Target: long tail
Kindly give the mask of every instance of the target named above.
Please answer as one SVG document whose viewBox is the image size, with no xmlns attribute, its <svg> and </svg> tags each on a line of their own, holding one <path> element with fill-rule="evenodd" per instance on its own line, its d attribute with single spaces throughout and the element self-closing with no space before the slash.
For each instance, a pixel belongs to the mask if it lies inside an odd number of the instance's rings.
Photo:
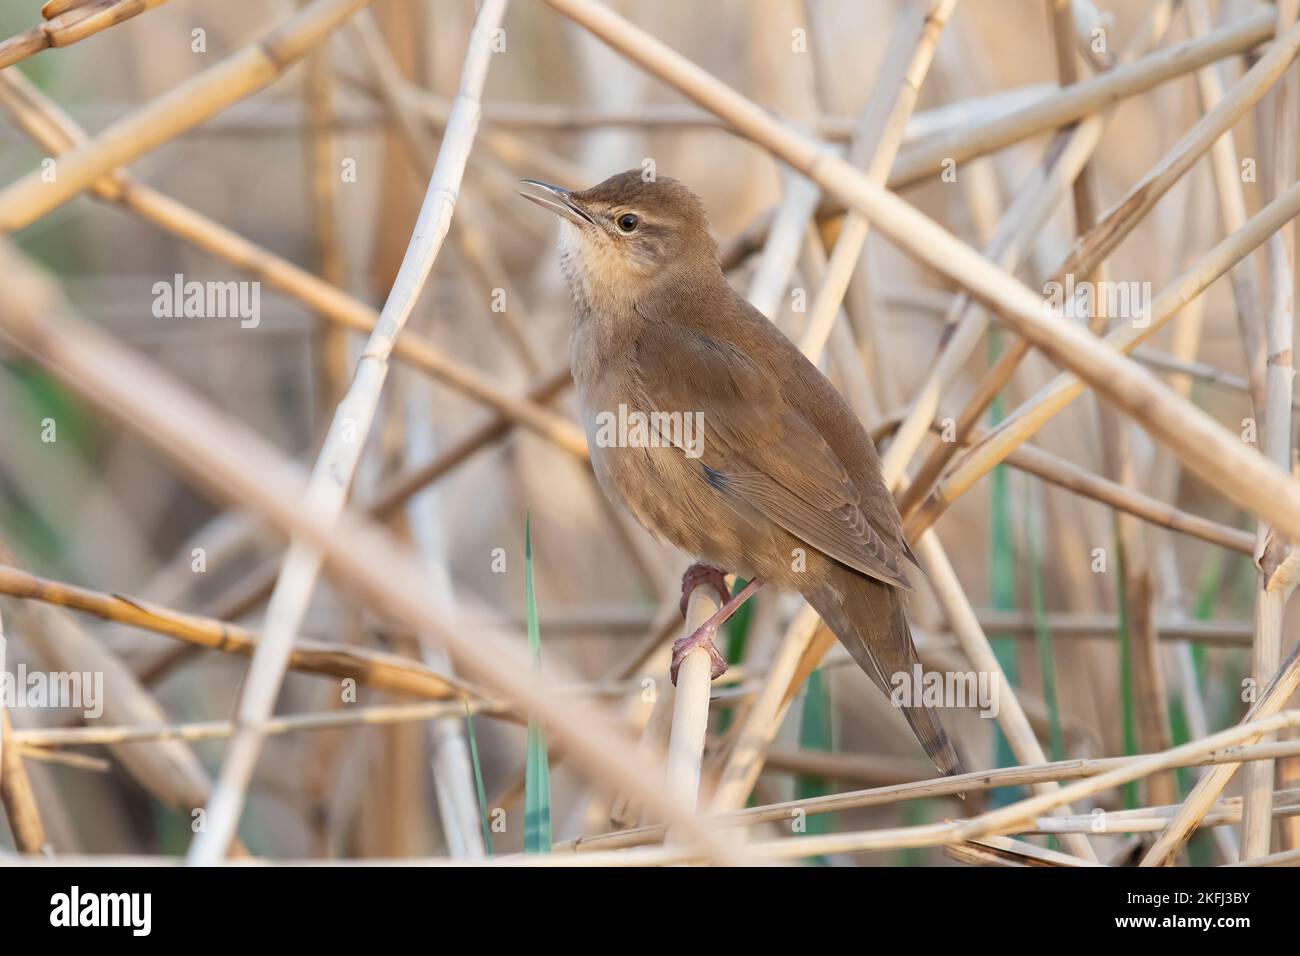
<svg viewBox="0 0 1300 956">
<path fill-rule="evenodd" d="M 804 595 L 865 672 L 887 696 L 893 693 L 893 675 L 903 673 L 910 677 L 919 661 L 904 610 L 902 598 L 897 590 L 845 568 L 835 567 L 829 584 L 824 584 Z M 933 709 L 925 705 L 900 707 L 915 736 L 936 767 L 943 773 L 951 775 L 964 772 L 959 758 Z"/>
</svg>

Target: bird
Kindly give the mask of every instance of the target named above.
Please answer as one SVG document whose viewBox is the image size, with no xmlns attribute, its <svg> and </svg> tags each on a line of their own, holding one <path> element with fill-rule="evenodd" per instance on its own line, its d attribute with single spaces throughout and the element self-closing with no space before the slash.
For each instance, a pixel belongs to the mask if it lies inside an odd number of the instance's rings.
<svg viewBox="0 0 1300 956">
<path fill-rule="evenodd" d="M 714 586 L 722 602 L 719 612 L 673 647 L 672 679 L 685 654 L 698 647 L 709 651 L 714 679 L 728 666 L 713 642 L 720 626 L 761 586 L 800 592 L 875 685 L 889 697 L 897 675 L 920 674 L 920 664 L 906 616 L 905 596 L 913 587 L 908 570 L 920 567 L 907 543 L 872 440 L 837 389 L 774 324 L 733 289 L 723 272 L 703 201 L 680 180 L 633 168 L 580 192 L 534 179 L 521 180 L 519 194 L 560 217 L 559 264 L 575 306 L 568 349 L 595 476 L 606 497 L 625 507 L 643 528 L 696 559 L 682 579 L 682 610 L 695 587 Z M 933 708 L 896 702 L 926 754 L 943 774 L 961 773 L 962 764 Z M 725 585 L 728 571 L 748 581 L 733 597 Z"/>
</svg>

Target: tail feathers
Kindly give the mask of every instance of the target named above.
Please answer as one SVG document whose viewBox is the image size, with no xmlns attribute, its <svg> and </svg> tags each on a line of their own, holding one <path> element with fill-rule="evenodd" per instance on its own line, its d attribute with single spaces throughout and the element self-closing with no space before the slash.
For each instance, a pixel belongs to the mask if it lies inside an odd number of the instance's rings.
<svg viewBox="0 0 1300 956">
<path fill-rule="evenodd" d="M 941 724 L 934 709 L 927 706 L 917 706 L 900 708 L 918 741 L 937 769 L 945 775 L 957 775 L 965 772 L 963 765 Z"/>
<path fill-rule="evenodd" d="M 918 659 L 901 597 L 896 589 L 844 568 L 837 568 L 828 583 L 824 583 L 805 596 L 865 672 L 887 697 L 892 694 L 894 674 L 911 674 Z M 951 775 L 964 773 L 963 766 L 934 709 L 924 705 L 899 707 L 925 753 L 941 773 Z"/>
</svg>

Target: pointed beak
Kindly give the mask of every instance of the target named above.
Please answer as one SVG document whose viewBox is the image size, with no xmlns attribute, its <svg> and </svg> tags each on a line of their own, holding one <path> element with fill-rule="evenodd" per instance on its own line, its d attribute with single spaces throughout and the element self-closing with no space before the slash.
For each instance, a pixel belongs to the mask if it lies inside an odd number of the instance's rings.
<svg viewBox="0 0 1300 956">
<path fill-rule="evenodd" d="M 595 225 L 595 220 L 573 197 L 571 191 L 562 187 L 536 180 L 526 179 L 520 181 L 523 188 L 516 191 L 523 197 L 549 210 L 579 226 Z"/>
</svg>

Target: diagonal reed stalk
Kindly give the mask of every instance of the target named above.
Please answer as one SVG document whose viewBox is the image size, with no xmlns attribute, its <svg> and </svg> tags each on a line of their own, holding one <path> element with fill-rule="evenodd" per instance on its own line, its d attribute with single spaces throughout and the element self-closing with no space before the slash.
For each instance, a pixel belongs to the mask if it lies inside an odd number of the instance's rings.
<svg viewBox="0 0 1300 956">
<path fill-rule="evenodd" d="M 376 412 L 394 344 L 413 310 L 447 234 L 479 119 L 479 103 L 492 54 L 491 42 L 505 12 L 506 0 L 485 0 L 476 18 L 465 57 L 460 88 L 408 249 L 376 326 L 363 351 L 348 392 L 341 400 L 305 492 L 304 503 L 324 521 L 329 521 L 342 510 Z M 192 842 L 186 861 L 193 865 L 212 865 L 221 860 L 234 834 L 261 747 L 260 724 L 270 716 L 285 673 L 294 638 L 306 612 L 323 559 L 319 551 L 303 541 L 293 540 L 285 557 L 269 605 L 262 639 L 257 645 L 235 720 L 241 728 L 228 746 L 209 805 L 207 827 Z"/>
</svg>

